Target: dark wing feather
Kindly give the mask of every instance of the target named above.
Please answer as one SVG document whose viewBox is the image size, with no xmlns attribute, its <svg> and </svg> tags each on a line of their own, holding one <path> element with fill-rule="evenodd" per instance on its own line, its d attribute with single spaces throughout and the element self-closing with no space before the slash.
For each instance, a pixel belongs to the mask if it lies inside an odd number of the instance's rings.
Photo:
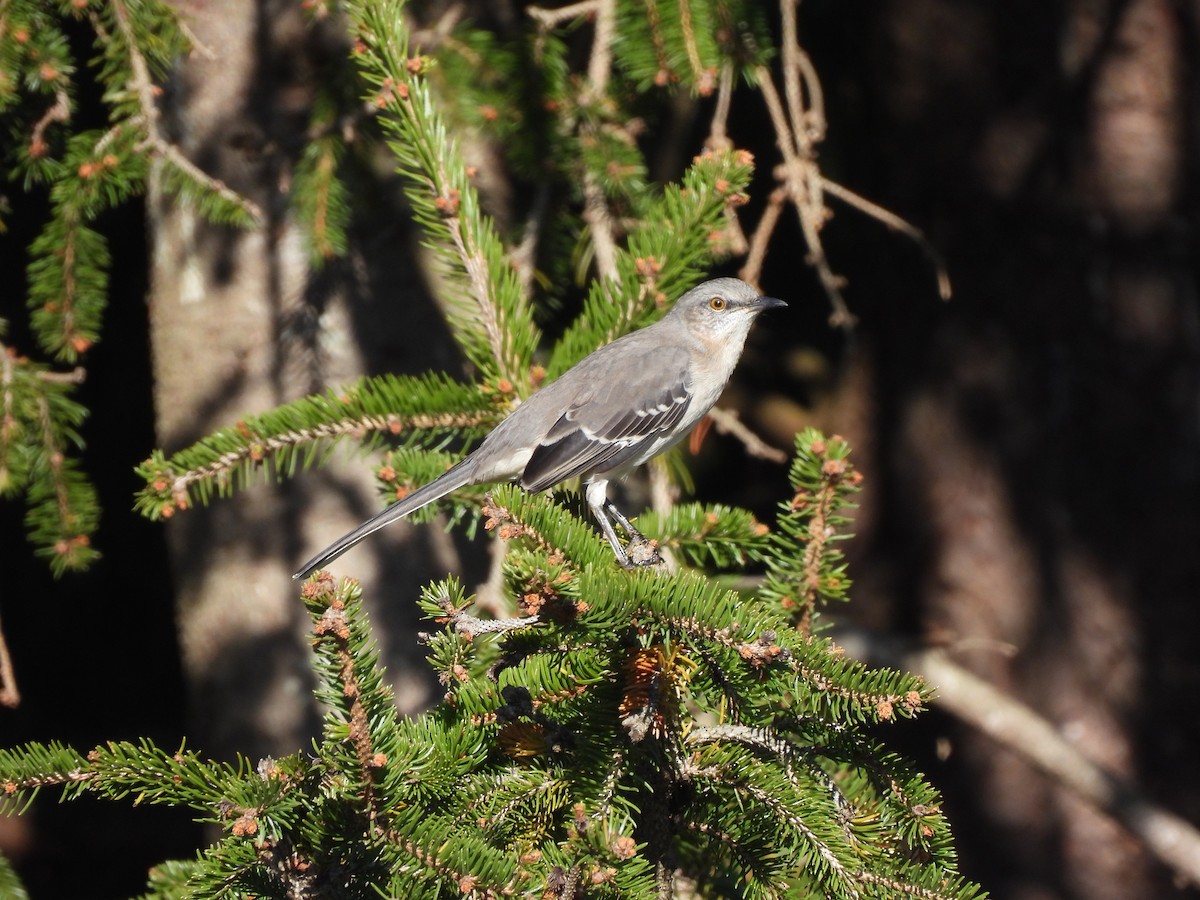
<svg viewBox="0 0 1200 900">
<path fill-rule="evenodd" d="M 617 385 L 600 386 L 567 410 L 559 417 L 536 448 L 525 469 L 520 482 L 528 490 L 539 491 L 576 476 L 615 470 L 649 449 L 663 432 L 673 430 L 685 416 L 691 400 L 691 392 L 686 377 L 686 352 L 659 351 L 650 365 L 639 365 L 621 374 L 623 380 Z"/>
<path fill-rule="evenodd" d="M 540 491 L 579 475 L 603 469 L 616 468 L 627 459 L 633 458 L 647 439 L 632 443 L 624 442 L 601 442 L 590 438 L 583 432 L 577 429 L 555 443 L 538 445 L 524 471 L 520 483 L 525 489 L 534 492 Z"/>
</svg>

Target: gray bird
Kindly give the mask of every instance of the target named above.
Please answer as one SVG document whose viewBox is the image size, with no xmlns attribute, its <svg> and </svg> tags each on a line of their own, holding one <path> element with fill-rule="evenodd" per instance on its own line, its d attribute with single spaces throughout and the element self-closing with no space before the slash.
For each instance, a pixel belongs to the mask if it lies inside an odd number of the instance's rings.
<svg viewBox="0 0 1200 900">
<path fill-rule="evenodd" d="M 523 489 L 537 493 L 577 476 L 582 478 L 588 505 L 623 568 L 635 565 L 618 538 L 609 515 L 621 526 L 632 544 L 646 545 L 646 540 L 607 497 L 607 483 L 681 441 L 716 403 L 737 364 L 752 323 L 763 310 L 787 306 L 782 300 L 762 295 L 740 279 L 724 277 L 707 281 L 683 294 L 671 310 L 657 322 L 601 347 L 523 402 L 498 424 L 471 454 L 436 478 L 357 527 L 314 556 L 292 577 L 301 578 L 327 564 L 376 531 L 462 487 L 473 484 L 517 481 Z M 638 564 L 658 561 L 654 553 Z"/>
</svg>

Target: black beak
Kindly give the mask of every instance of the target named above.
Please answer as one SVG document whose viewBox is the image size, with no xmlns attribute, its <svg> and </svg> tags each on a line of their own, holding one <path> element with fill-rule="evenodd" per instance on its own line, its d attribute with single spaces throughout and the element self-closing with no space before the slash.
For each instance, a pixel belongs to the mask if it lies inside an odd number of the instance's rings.
<svg viewBox="0 0 1200 900">
<path fill-rule="evenodd" d="M 758 296 L 753 304 L 762 311 L 778 308 L 785 308 L 789 305 L 782 300 L 773 297 L 763 296 Z"/>
</svg>

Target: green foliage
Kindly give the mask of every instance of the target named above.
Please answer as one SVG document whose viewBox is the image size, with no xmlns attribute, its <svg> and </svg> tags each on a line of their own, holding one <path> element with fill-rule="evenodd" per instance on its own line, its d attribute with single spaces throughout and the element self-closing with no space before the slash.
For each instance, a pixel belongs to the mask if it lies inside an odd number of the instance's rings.
<svg viewBox="0 0 1200 900">
<path fill-rule="evenodd" d="M 730 207 L 741 203 L 753 169 L 749 155 L 735 152 L 706 152 L 695 159 L 680 183 L 669 185 L 647 208 L 646 213 L 631 232 L 627 247 L 617 251 L 617 280 L 602 279 L 595 281 L 579 317 L 566 331 L 552 352 L 546 369 L 551 377 L 561 374 L 589 352 L 628 331 L 648 324 L 666 310 L 669 301 L 695 284 L 715 254 L 714 235 L 719 232 L 723 215 Z"/>
<path fill-rule="evenodd" d="M 98 556 L 89 539 L 97 524 L 98 510 L 94 489 L 81 472 L 74 454 L 83 445 L 78 430 L 86 416 L 86 410 L 72 398 L 75 378 L 58 374 L 26 358 L 0 354 L 0 499 L 24 496 L 27 505 L 25 527 L 38 555 L 46 558 L 54 574 L 85 567 Z"/>
<path fill-rule="evenodd" d="M 375 106 L 401 173 L 406 179 L 413 216 L 425 231 L 428 246 L 439 260 L 444 278 L 442 292 L 450 307 L 449 321 L 461 346 L 487 383 L 529 387 L 533 352 L 540 341 L 530 305 L 513 268 L 506 261 L 504 246 L 483 211 L 457 142 L 448 132 L 425 75 L 436 62 L 424 56 L 410 57 L 402 3 L 392 0 L 350 2 L 345 5 L 363 50 L 356 55 L 369 90 L 368 102 Z"/>
<path fill-rule="evenodd" d="M 207 503 L 214 493 L 222 497 L 249 483 L 257 476 L 269 479 L 289 476 L 321 459 L 337 439 L 353 435 L 369 447 L 386 435 L 408 444 L 437 449 L 451 436 L 468 437 L 486 432 L 503 414 L 489 393 L 434 375 L 420 377 L 385 376 L 364 380 L 343 391 L 305 397 L 258 416 L 249 417 L 169 457 L 159 450 L 136 470 L 147 484 L 137 495 L 135 507 L 150 519 L 166 518 L 197 503 Z"/>
<path fill-rule="evenodd" d="M 742 67 L 770 62 L 773 40 L 766 22 L 766 5 L 752 0 L 703 0 L 678 6 L 652 0 L 648 3 L 622 0 L 617 3 L 618 27 L 614 50 L 616 62 L 639 91 L 681 85 L 700 95 L 707 95 L 714 90 L 719 69 L 729 63 Z"/>
<path fill-rule="evenodd" d="M 28 900 L 28 894 L 20 880 L 6 858 L 0 855 L 0 896 L 10 900 Z"/>
<path fill-rule="evenodd" d="M 647 512 L 638 519 L 639 528 L 667 549 L 681 552 L 690 564 L 696 566 L 710 565 L 719 568 L 745 568 L 748 563 L 763 561 L 770 544 L 770 529 L 746 510 L 720 505 L 688 504 L 675 505 L 668 513 Z"/>
<path fill-rule="evenodd" d="M 28 246 L 25 286 L 10 285 L 28 308 L 28 326 L 42 360 L 0 344 L 4 373 L 0 387 L 0 497 L 23 496 L 27 505 L 26 528 L 37 555 L 46 559 L 55 575 L 85 568 L 100 555 L 90 544 L 100 517 L 95 491 L 78 459 L 83 446 L 79 430 L 87 412 L 72 396 L 85 375 L 88 352 L 101 339 L 108 296 L 109 243 L 98 223 L 103 214 L 144 193 L 153 167 L 166 193 L 179 195 L 216 221 L 249 224 L 256 216 L 251 206 L 200 172 L 161 136 L 157 126 L 154 83 L 163 81 L 187 42 L 171 8 L 158 0 L 124 0 L 108 3 L 47 3 L 36 0 L 11 0 L 0 7 L 0 163 L 5 179 L 24 192 L 15 210 L 36 232 Z M 86 127 L 76 106 L 84 78 L 100 86 L 104 119 L 98 127 Z M 95 57 L 86 65 L 78 64 L 66 30 L 81 27 L 90 31 Z M 54 370 L 54 365 L 75 367 L 73 371 Z"/>
<path fill-rule="evenodd" d="M 806 547 L 803 557 L 777 555 L 769 565 L 762 596 L 776 604 L 804 632 L 811 630 L 816 609 L 826 602 L 844 600 L 850 584 L 839 543 L 846 539 L 853 505 L 850 498 L 858 491 L 861 477 L 849 462 L 850 447 L 843 439 L 836 436 L 826 439 L 813 429 L 808 429 L 798 437 L 798 450 L 792 464 L 790 476 L 797 493 L 780 507 L 777 540 Z"/>
<path fill-rule="evenodd" d="M 191 807 L 197 820 L 220 825 L 221 837 L 194 858 L 154 867 L 145 897 L 285 897 L 334 890 L 346 897 L 569 896 L 574 883 L 590 897 L 657 898 L 677 868 L 706 897 L 974 898 L 984 896 L 957 873 L 951 837 L 934 788 L 862 728 L 918 713 L 928 695 L 920 679 L 846 660 L 831 643 L 793 628 L 775 601 L 722 589 L 696 570 L 625 572 L 588 523 L 548 499 L 503 486 L 484 505 L 489 528 L 510 544 L 503 571 L 503 593 L 515 598 L 520 616 L 500 619 L 474 615 L 473 600 L 453 578 L 428 588 L 419 603 L 436 630 L 423 637 L 446 694 L 431 711 L 409 719 L 398 715 L 354 581 L 319 573 L 304 585 L 324 726 L 310 753 L 217 764 L 186 748 L 165 751 L 149 741 L 111 742 L 84 754 L 52 742 L 0 750 L 0 813 L 23 812 L 41 791 L 56 788 L 65 800 L 84 796 Z M 798 438 L 792 482 L 796 497 L 835 493 L 830 509 L 844 504 L 856 481 L 844 448 L 811 431 Z M 782 533 L 766 540 L 743 511 L 696 507 L 656 523 L 666 533 L 704 523 L 756 539 L 754 555 L 774 571 L 788 571 L 811 548 Z M 839 480 L 815 460 L 834 455 L 841 468 Z"/>
<path fill-rule="evenodd" d="M 347 394 L 372 400 L 363 410 L 347 409 L 330 394 L 306 398 L 222 431 L 168 458 L 159 451 L 137 469 L 147 486 L 138 494 L 137 509 L 154 519 L 245 486 L 256 472 L 279 478 L 322 458 L 332 443 L 348 437 L 372 444 L 391 427 L 406 445 L 437 450 L 452 433 L 470 439 L 485 431 L 503 414 L 505 404 L 565 370 L 593 349 L 660 316 L 669 300 L 697 282 L 719 251 L 714 241 L 730 209 L 743 202 L 753 167 L 749 155 L 734 151 L 706 152 L 697 157 L 678 183 L 658 189 L 643 184 L 636 195 L 641 216 L 631 224 L 627 244 L 617 250 L 617 280 L 597 280 L 578 317 L 551 349 L 545 368 L 533 364 L 540 337 L 530 304 L 493 222 L 484 215 L 468 169 L 446 125 L 430 82 L 435 76 L 449 90 L 436 59 L 410 53 L 400 4 L 390 0 L 350 3 L 346 8 L 357 43 L 355 56 L 369 89 L 367 99 L 396 154 L 416 219 L 442 264 L 444 294 L 454 335 L 481 378 L 478 387 L 458 385 L 446 379 L 366 379 Z M 299 175 L 302 197 L 314 196 L 318 182 L 334 193 L 337 146 L 331 135 L 315 142 Z M 442 460 L 411 452 L 399 458 L 407 469 L 381 480 L 417 484 L 416 471 L 436 471 Z M 492 45 L 468 30 L 465 42 L 454 42 L 454 57 L 485 51 Z M 313 250 L 319 254 L 319 232 L 334 246 L 340 236 L 339 225 L 326 233 L 314 228 Z M 496 66 L 507 72 L 515 57 L 508 51 L 497 52 Z M 467 506 L 455 505 L 455 516 L 465 515 Z"/>
</svg>

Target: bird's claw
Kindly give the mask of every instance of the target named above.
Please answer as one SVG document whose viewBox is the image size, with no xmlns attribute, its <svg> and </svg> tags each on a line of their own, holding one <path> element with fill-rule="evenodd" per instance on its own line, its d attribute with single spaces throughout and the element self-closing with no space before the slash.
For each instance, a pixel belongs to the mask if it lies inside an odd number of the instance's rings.
<svg viewBox="0 0 1200 900">
<path fill-rule="evenodd" d="M 638 532 L 630 541 L 626 549 L 629 569 L 640 568 L 649 568 L 661 566 L 664 561 L 658 550 L 658 541 L 646 538 Z"/>
</svg>

